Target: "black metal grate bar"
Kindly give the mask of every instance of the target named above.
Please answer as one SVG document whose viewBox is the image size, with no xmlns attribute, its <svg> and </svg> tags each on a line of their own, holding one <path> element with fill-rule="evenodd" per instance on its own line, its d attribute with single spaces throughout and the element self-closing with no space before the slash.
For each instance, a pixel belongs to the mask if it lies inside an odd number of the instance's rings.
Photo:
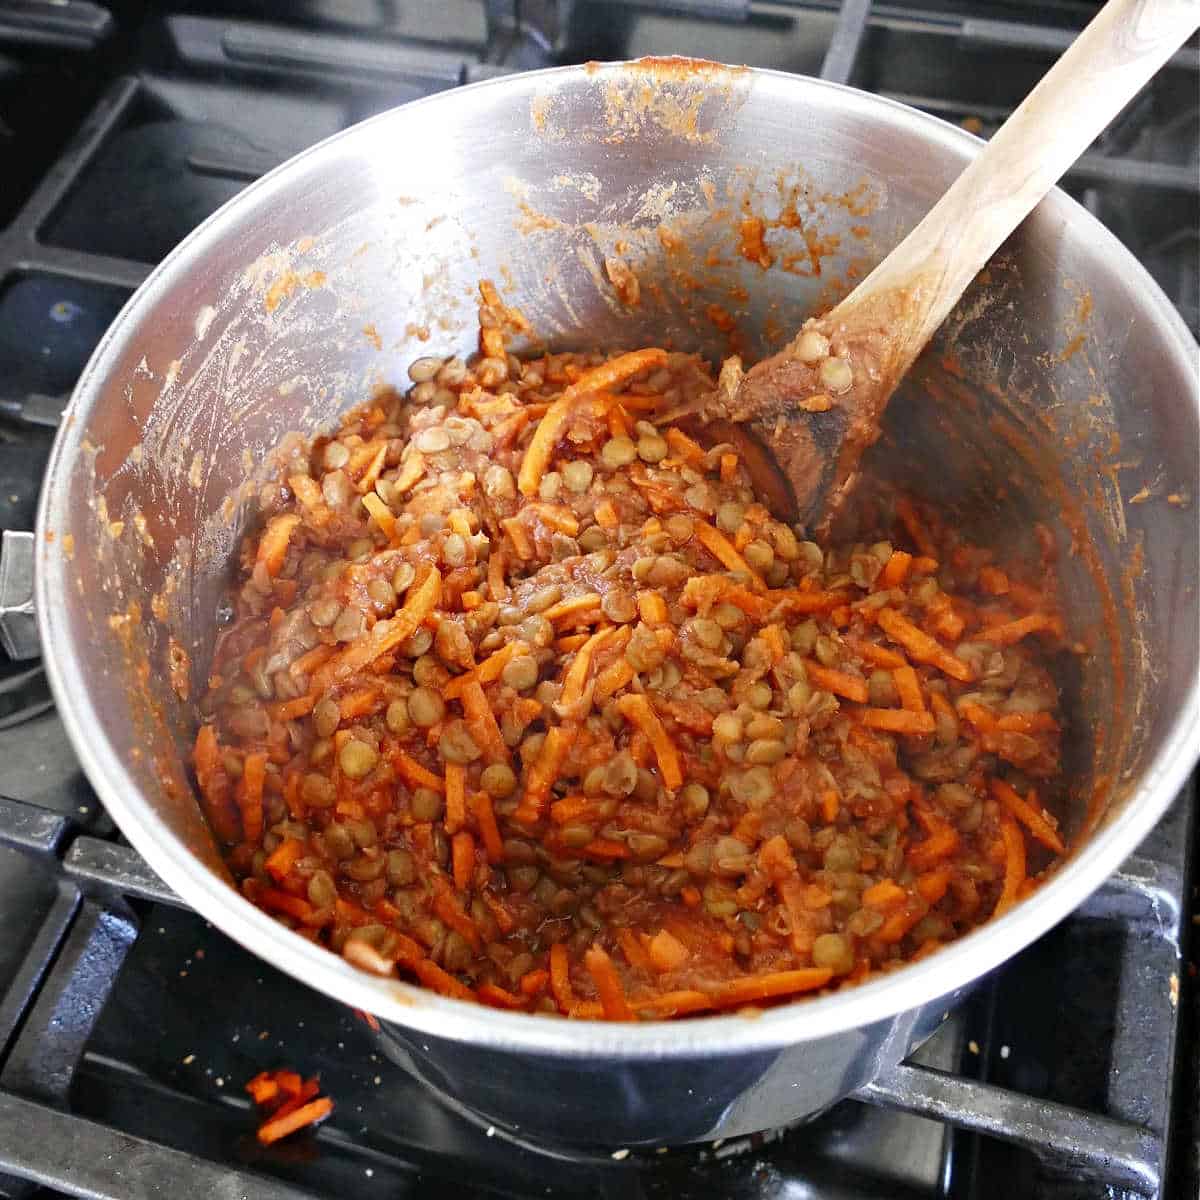
<svg viewBox="0 0 1200 1200">
<path fill-rule="evenodd" d="M 84 1200 L 157 1200 L 178 1194 L 181 1187 L 191 1195 L 211 1200 L 312 1200 L 313 1193 L 256 1174 L 221 1165 L 151 1142 L 16 1096 L 0 1093 L 0 1159 L 15 1176 Z"/>
<path fill-rule="evenodd" d="M 159 902 L 182 908 L 188 907 L 161 879 L 137 852 L 128 846 L 82 835 L 74 840 L 63 860 L 63 867 L 66 873 L 86 888 L 102 888 L 128 897 Z"/>
<path fill-rule="evenodd" d="M 1009 1141 L 1042 1156 L 1057 1159 L 1080 1169 L 1098 1181 L 1146 1195 L 1157 1195 L 1163 1146 L 1159 1138 L 1145 1129 L 1095 1114 L 927 1068 L 903 1064 L 855 1093 L 860 1100 L 952 1124 L 959 1128 Z"/>
<path fill-rule="evenodd" d="M 0 843 L 36 853 L 53 855 L 58 853 L 64 844 L 71 827 L 70 819 L 62 814 L 31 804 L 0 796 Z"/>
<path fill-rule="evenodd" d="M 9 1053 L 0 1076 L 2 1087 L 52 1103 L 66 1104 L 73 1074 L 98 1016 L 114 984 L 125 955 L 137 934 L 137 925 L 124 902 L 113 895 L 105 907 L 86 900 Z"/>
<path fill-rule="evenodd" d="M 821 69 L 821 79 L 847 85 L 851 80 L 870 21 L 872 0 L 843 0 L 837 25 Z"/>
</svg>

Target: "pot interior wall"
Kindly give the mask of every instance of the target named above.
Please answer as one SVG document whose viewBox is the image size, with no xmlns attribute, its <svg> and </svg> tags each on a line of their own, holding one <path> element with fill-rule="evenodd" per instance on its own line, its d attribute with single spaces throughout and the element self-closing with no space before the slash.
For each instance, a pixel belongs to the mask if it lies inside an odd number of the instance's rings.
<svg viewBox="0 0 1200 1200">
<path fill-rule="evenodd" d="M 220 870 L 181 767 L 238 533 L 253 520 L 260 486 L 271 486 L 270 452 L 289 431 L 311 436 L 381 385 L 405 386 L 405 366 L 418 355 L 473 352 L 477 280 L 490 277 L 552 349 L 670 344 L 718 359 L 735 349 L 752 359 L 777 346 L 808 312 L 836 301 L 913 225 L 959 170 L 970 149 L 965 136 L 855 94 L 783 77 L 661 63 L 558 74 L 457 91 L 367 124 L 275 174 L 200 231 L 135 300 L 81 388 L 98 390 L 69 435 L 81 459 L 49 510 L 50 528 L 67 555 L 62 596 L 90 688 L 105 695 L 103 736 L 127 759 L 166 825 Z M 1077 825 L 1092 787 L 1107 779 L 1117 804 L 1165 737 L 1196 670 L 1195 516 L 1164 494 L 1196 495 L 1194 384 L 1146 310 L 1146 296 L 1066 199 L 1043 204 L 962 304 L 893 406 L 874 460 L 882 474 L 954 509 L 985 540 L 1030 546 L 1033 522 L 1045 521 L 1057 534 L 1071 631 L 1087 648 L 1068 669 Z M 629 270 L 639 283 L 636 306 L 613 285 Z M 1148 484 L 1154 501 L 1128 508 L 1120 501 Z"/>
</svg>

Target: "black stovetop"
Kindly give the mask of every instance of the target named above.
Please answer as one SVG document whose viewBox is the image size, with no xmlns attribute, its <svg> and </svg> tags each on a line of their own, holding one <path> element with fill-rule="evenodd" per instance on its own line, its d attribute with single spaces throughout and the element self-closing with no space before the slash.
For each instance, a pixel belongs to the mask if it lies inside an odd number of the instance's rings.
<svg viewBox="0 0 1200 1200">
<path fill-rule="evenodd" d="M 1047 1198 L 1196 1194 L 1196 999 L 1188 943 L 1195 831 L 1190 790 L 1124 868 L 1080 911 L 996 974 L 914 1059 L 808 1126 L 730 1143 L 617 1159 L 574 1159 L 517 1144 L 441 1104 L 380 1058 L 353 1013 L 265 966 L 182 906 L 121 840 L 82 775 L 51 704 L 37 659 L 13 663 L 0 659 L 0 1197 L 317 1196 L 481 1196 L 762 1197 L 819 1200 Z M 0 0 L 0 530 L 28 530 L 56 416 L 99 335 L 150 268 L 201 219 L 252 179 L 313 141 L 405 100 L 501 72 L 590 59 L 677 52 L 776 67 L 853 83 L 990 133 L 1095 7 L 1066 0 L 1002 3 L 744 0 L 324 0 L 159 6 Z M 1066 187 L 1131 245 L 1196 330 L 1200 310 L 1197 50 L 1186 48 L 1068 175 Z M 256 1072 L 285 1065 L 320 1076 L 337 1109 L 318 1135 L 259 1150 L 243 1085 Z"/>
</svg>

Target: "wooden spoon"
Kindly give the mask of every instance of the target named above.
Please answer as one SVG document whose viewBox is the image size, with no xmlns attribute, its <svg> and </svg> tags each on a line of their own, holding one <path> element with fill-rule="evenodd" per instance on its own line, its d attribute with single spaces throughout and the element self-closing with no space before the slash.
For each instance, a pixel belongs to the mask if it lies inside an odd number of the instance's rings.
<svg viewBox="0 0 1200 1200">
<path fill-rule="evenodd" d="M 1200 0 L 1110 0 L 912 232 L 835 309 L 806 323 L 792 342 L 739 378 L 735 362 L 726 363 L 717 397 L 705 408 L 706 439 L 738 443 L 746 465 L 777 517 L 812 528 L 825 528 L 853 485 L 863 452 L 877 439 L 883 409 L 910 366 L 987 260 L 1074 162 L 1200 24 Z"/>
</svg>

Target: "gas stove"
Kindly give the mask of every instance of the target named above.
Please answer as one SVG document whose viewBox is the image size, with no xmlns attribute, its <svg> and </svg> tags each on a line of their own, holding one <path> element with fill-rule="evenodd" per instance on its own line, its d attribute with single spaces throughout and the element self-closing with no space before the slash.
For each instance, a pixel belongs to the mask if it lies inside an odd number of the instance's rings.
<svg viewBox="0 0 1200 1200">
<path fill-rule="evenodd" d="M 448 0 L 425 4 L 360 0 L 144 5 L 0 0 L 0 601 L 7 638 L 0 666 L 0 1197 L 154 1198 L 183 1189 L 199 1196 L 698 1197 L 890 1200 L 1196 1195 L 1197 1183 L 1197 1002 L 1189 956 L 1195 788 L 1183 793 L 1153 835 L 1082 909 L 993 976 L 914 1058 L 809 1124 L 740 1140 L 643 1154 L 586 1157 L 521 1142 L 446 1105 L 375 1054 L 358 1016 L 251 957 L 183 905 L 122 840 L 83 776 L 50 699 L 31 627 L 20 619 L 34 506 L 51 439 L 69 392 L 103 330 L 154 264 L 197 223 L 249 182 L 314 141 L 404 101 L 501 73 L 594 59 L 682 53 L 821 76 L 901 100 L 987 136 L 1095 10 L 1072 0 L 999 3 L 741 0 Z M 1200 323 L 1200 53 L 1187 46 L 1069 173 L 1063 185 L 1136 252 L 1195 331 Z M 318 1134 L 258 1148 L 244 1082 L 281 1065 L 319 1076 L 337 1108 Z"/>
</svg>

